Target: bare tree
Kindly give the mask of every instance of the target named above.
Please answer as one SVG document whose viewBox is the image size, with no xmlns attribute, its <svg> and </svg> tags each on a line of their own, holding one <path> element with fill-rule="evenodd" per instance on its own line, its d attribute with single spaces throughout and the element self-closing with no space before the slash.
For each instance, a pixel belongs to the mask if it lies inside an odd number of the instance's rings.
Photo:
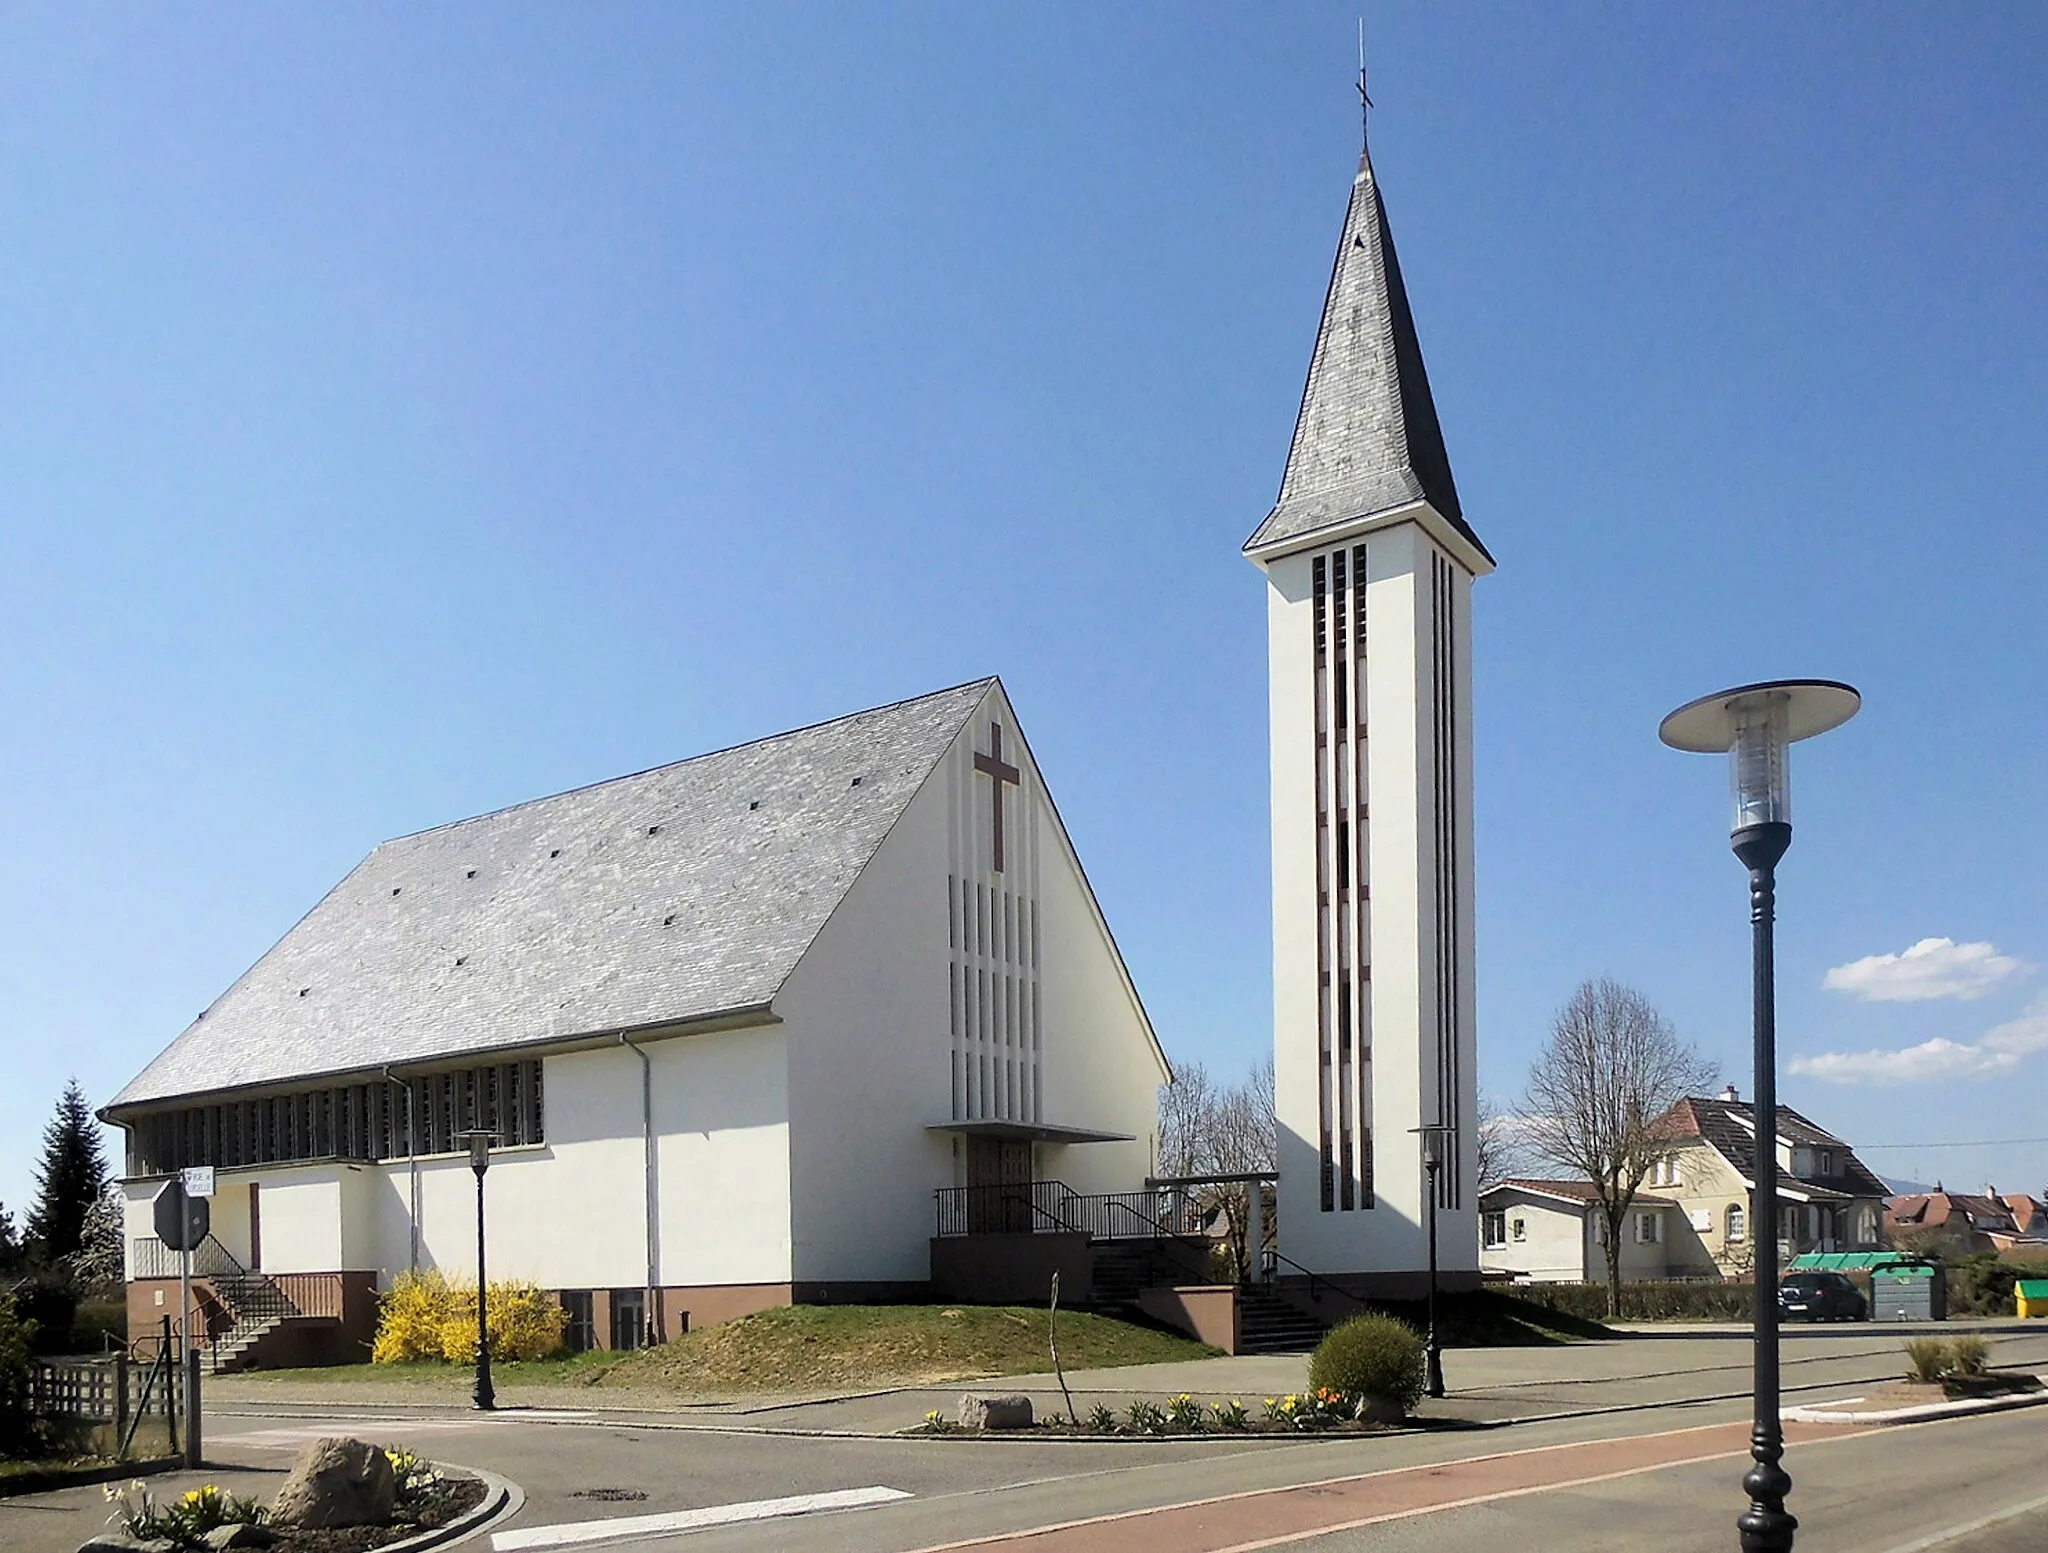
<svg viewBox="0 0 2048 1553">
<path fill-rule="evenodd" d="M 1175 1064 L 1171 1080 L 1159 1091 L 1159 1145 L 1158 1174 L 1165 1177 L 1194 1175 L 1206 1169 L 1202 1162 L 1217 1098 L 1206 1068 L 1197 1061 Z"/>
<path fill-rule="evenodd" d="M 1198 1062 L 1180 1065 L 1160 1096 L 1160 1174 L 1167 1177 L 1246 1175 L 1273 1171 L 1276 1145 L 1273 1062 L 1269 1054 L 1237 1085 L 1217 1086 Z M 1253 1257 L 1264 1248 L 1250 1246 L 1252 1183 L 1219 1181 L 1195 1188 L 1196 1199 L 1205 1209 L 1220 1213 L 1235 1274 L 1241 1281 L 1251 1275 Z M 1265 1215 L 1268 1240 L 1272 1233 L 1272 1213 Z"/>
<path fill-rule="evenodd" d="M 1530 1150 L 1523 1133 L 1521 1119 L 1512 1111 L 1503 1107 L 1493 1096 L 1483 1092 L 1479 1095 L 1476 1119 L 1476 1166 L 1478 1183 L 1482 1190 L 1503 1180 L 1525 1172 L 1530 1168 Z"/>
<path fill-rule="evenodd" d="M 1620 1313 L 1622 1229 L 1638 1190 L 1657 1162 L 1672 1151 L 1655 1124 L 1674 1103 L 1689 1094 L 1710 1091 L 1719 1074 L 1638 991 L 1606 978 L 1582 983 L 1554 1018 L 1549 1040 L 1532 1065 L 1518 1123 L 1533 1150 L 1589 1181 L 1604 1225 L 1610 1315 Z"/>
</svg>

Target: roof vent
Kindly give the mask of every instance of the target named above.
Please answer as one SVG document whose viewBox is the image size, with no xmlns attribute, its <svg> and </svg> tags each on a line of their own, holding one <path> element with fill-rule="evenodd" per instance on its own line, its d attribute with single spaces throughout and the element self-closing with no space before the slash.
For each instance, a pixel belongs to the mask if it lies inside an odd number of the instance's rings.
<svg viewBox="0 0 2048 1553">
<path fill-rule="evenodd" d="M 862 781 L 861 776 L 857 775 L 851 779 L 851 786 L 856 787 L 860 786 Z"/>
<path fill-rule="evenodd" d="M 647 827 L 647 835 L 653 836 L 659 833 L 662 828 L 660 824 L 654 824 Z"/>
<path fill-rule="evenodd" d="M 298 991 L 298 996 L 302 998 L 306 997 L 309 993 L 310 989 L 309 987 L 303 987 Z"/>
<path fill-rule="evenodd" d="M 669 914 L 663 918 L 663 925 L 668 926 L 673 925 L 676 919 L 674 914 Z"/>
<path fill-rule="evenodd" d="M 454 963 L 457 967 L 465 965 L 468 959 L 467 955 L 456 956 Z"/>
<path fill-rule="evenodd" d="M 393 887 L 391 891 L 391 897 L 397 897 L 401 892 L 402 887 Z"/>
<path fill-rule="evenodd" d="M 465 877 L 469 879 L 474 879 L 476 876 L 477 870 L 473 868 L 466 871 Z"/>
<path fill-rule="evenodd" d="M 561 849 L 555 848 L 550 851 L 549 855 L 551 859 L 560 857 Z"/>
<path fill-rule="evenodd" d="M 1724 1088 L 1720 1097 L 1724 1102 L 1733 1103 L 1739 1103 L 1739 1094 L 1736 1086 L 1731 1083 Z"/>
<path fill-rule="evenodd" d="M 750 800 L 748 807 L 750 812 L 759 809 L 759 800 Z"/>
</svg>

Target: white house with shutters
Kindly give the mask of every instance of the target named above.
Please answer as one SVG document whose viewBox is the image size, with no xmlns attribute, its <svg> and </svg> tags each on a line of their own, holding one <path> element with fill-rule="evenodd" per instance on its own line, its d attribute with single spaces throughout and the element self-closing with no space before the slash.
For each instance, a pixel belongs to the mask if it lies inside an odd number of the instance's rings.
<svg viewBox="0 0 2048 1553">
<path fill-rule="evenodd" d="M 561 1292 L 582 1341 L 624 1345 L 780 1303 L 900 1297 L 930 1288 L 935 1230 L 1029 1229 L 1044 1205 L 1141 1186 L 1153 1161 L 1156 1093 L 1168 1066 L 1003 686 L 992 678 L 383 843 L 116 1096 L 103 1115 L 126 1130 L 131 1325 L 140 1333 L 168 1310 L 176 1265 L 152 1236 L 148 1202 L 171 1171 L 214 1165 L 213 1239 L 200 1255 L 209 1323 L 224 1344 L 268 1331 L 270 1363 L 346 1349 L 368 1334 L 376 1289 L 409 1266 L 474 1269 L 476 1192 L 463 1134 L 496 1135 L 487 1181 L 489 1270 Z"/>
</svg>

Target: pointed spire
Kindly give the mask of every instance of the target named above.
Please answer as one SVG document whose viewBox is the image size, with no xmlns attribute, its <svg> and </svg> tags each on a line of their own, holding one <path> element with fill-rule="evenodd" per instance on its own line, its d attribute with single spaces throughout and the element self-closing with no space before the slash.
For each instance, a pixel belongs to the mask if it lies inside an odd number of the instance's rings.
<svg viewBox="0 0 2048 1553">
<path fill-rule="evenodd" d="M 1362 150 L 1278 501 L 1245 548 L 1252 551 L 1425 501 L 1490 562 L 1490 554 L 1463 518 L 1388 222 L 1368 153 Z M 1363 68 L 1358 79 L 1362 108 L 1369 108 Z"/>
</svg>

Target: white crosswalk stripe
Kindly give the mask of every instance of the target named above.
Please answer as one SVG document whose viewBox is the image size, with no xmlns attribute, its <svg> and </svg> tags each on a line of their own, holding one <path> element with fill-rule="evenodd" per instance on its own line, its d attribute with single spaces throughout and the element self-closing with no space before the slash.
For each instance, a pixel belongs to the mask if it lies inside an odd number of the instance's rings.
<svg viewBox="0 0 2048 1553">
<path fill-rule="evenodd" d="M 913 1497 L 905 1491 L 878 1485 L 869 1487 L 746 1502 L 682 1511 L 522 1528 L 493 1534 L 491 1544 L 494 1553 L 539 1553 L 543 1550 L 569 1548 L 654 1536 L 672 1535 L 720 1526 L 829 1511 L 867 1507 Z"/>
</svg>

